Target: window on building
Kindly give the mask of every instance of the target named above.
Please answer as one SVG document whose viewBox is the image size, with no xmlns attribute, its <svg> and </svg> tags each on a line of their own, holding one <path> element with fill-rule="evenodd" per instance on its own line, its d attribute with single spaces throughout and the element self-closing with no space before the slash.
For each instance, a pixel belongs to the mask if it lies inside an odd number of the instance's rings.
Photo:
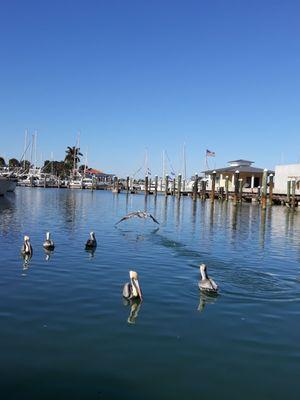
<svg viewBox="0 0 300 400">
<path fill-rule="evenodd" d="M 254 186 L 256 189 L 259 185 L 260 187 L 260 178 L 259 177 L 255 177 L 254 180 Z"/>
</svg>

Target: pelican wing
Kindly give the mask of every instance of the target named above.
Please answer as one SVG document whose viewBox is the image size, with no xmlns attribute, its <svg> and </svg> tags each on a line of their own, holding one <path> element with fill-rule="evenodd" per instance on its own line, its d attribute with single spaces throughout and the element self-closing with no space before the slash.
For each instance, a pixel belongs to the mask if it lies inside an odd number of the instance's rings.
<svg viewBox="0 0 300 400">
<path fill-rule="evenodd" d="M 149 214 L 149 216 L 155 223 L 159 224 L 159 222 L 151 215 L 153 214 Z"/>
<path fill-rule="evenodd" d="M 115 225 L 117 225 L 123 221 L 127 220 L 134 217 L 138 215 L 138 212 L 132 212 L 128 214 L 119 220 Z"/>
</svg>

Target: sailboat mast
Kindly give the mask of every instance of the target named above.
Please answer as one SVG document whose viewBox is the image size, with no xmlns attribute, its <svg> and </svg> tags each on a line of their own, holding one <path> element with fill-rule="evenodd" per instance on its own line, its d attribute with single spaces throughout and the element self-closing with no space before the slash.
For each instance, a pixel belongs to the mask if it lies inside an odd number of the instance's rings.
<svg viewBox="0 0 300 400">
<path fill-rule="evenodd" d="M 163 165 L 162 174 L 162 178 L 164 179 L 166 174 L 165 161 L 165 150 L 163 150 L 162 157 L 162 167 Z"/>
<path fill-rule="evenodd" d="M 186 180 L 186 145 L 184 142 L 183 149 L 183 179 Z"/>
<path fill-rule="evenodd" d="M 24 149 L 24 155 L 23 166 L 24 172 L 26 167 L 26 162 L 27 146 L 28 135 L 28 131 L 26 128 L 25 133 Z"/>
<path fill-rule="evenodd" d="M 35 170 L 37 167 L 37 131 L 35 131 L 34 138 L 34 145 L 35 157 L 35 161 L 34 166 L 35 164 Z"/>
</svg>

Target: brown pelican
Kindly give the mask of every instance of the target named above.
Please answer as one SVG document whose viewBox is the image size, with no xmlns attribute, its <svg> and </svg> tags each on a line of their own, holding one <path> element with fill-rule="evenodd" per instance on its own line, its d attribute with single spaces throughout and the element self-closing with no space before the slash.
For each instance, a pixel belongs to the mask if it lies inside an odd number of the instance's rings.
<svg viewBox="0 0 300 400">
<path fill-rule="evenodd" d="M 208 277 L 207 272 L 206 266 L 205 264 L 201 264 L 200 267 L 201 279 L 198 284 L 200 290 L 212 293 L 217 293 L 218 291 L 218 286 L 212 279 Z"/>
<path fill-rule="evenodd" d="M 24 241 L 21 249 L 21 253 L 23 257 L 31 258 L 33 253 L 33 250 L 31 245 L 29 236 L 24 236 Z"/>
<path fill-rule="evenodd" d="M 43 244 L 44 249 L 51 251 L 53 251 L 55 247 L 54 243 L 52 239 L 50 239 L 50 232 L 47 232 L 46 235 L 46 239 L 44 243 Z"/>
<path fill-rule="evenodd" d="M 141 218 L 145 219 L 150 218 L 157 224 L 159 224 L 159 223 L 152 215 L 152 214 L 142 211 L 136 211 L 128 214 L 119 220 L 115 225 L 117 225 L 121 222 L 129 219 L 135 217 Z"/>
<path fill-rule="evenodd" d="M 94 232 L 90 232 L 90 237 L 87 241 L 85 247 L 86 250 L 91 250 L 96 248 L 97 246 L 97 242 L 95 237 L 95 233 Z"/>
<path fill-rule="evenodd" d="M 130 281 L 131 282 L 125 283 L 125 284 L 123 288 L 123 297 L 129 300 L 134 299 L 138 299 L 143 300 L 142 295 L 138 280 L 138 276 L 137 272 L 133 271 L 129 271 Z"/>
</svg>

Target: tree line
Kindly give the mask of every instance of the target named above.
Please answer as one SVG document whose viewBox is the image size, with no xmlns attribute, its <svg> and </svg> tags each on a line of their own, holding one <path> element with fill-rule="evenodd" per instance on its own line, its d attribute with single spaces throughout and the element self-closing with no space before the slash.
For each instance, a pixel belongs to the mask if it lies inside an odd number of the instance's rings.
<svg viewBox="0 0 300 400">
<path fill-rule="evenodd" d="M 64 177 L 70 175 L 78 165 L 80 162 L 80 158 L 84 155 L 80 152 L 80 148 L 73 146 L 68 146 L 67 148 L 65 157 L 63 161 L 56 161 L 46 160 L 42 168 L 43 172 L 47 173 L 51 173 L 57 176 Z M 8 167 L 11 169 L 18 169 L 23 172 L 27 172 L 34 166 L 27 160 L 19 160 L 15 158 L 9 159 L 7 164 L 3 157 L 0 157 L 0 168 Z M 77 169 L 81 172 L 88 167 L 85 165 L 82 165 Z"/>
</svg>

